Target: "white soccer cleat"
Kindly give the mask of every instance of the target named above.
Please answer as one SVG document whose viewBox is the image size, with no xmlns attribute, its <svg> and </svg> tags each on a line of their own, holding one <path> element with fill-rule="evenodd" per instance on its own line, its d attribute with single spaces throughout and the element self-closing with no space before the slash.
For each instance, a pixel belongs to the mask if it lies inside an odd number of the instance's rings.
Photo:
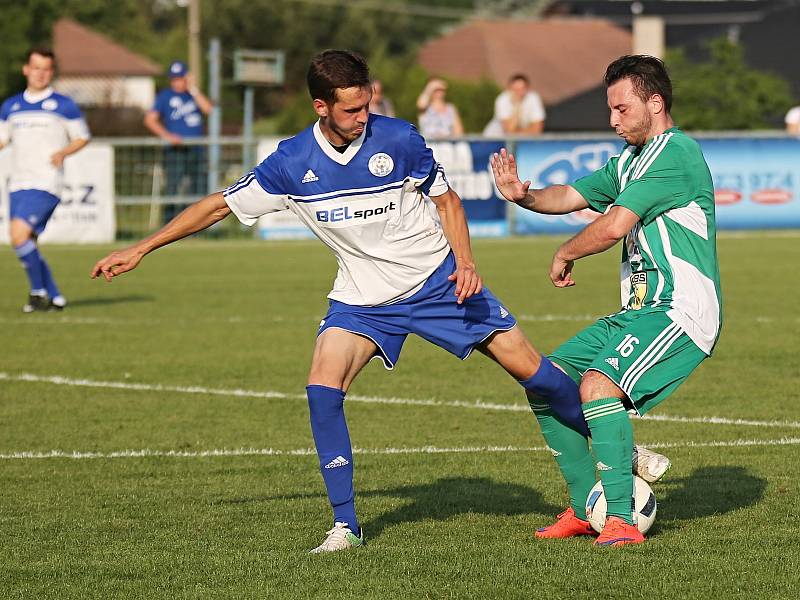
<svg viewBox="0 0 800 600">
<path fill-rule="evenodd" d="M 322 544 L 310 551 L 310 553 L 317 553 L 332 552 L 341 550 L 345 550 L 365 545 L 363 530 L 362 528 L 361 537 L 356 536 L 349 527 L 347 523 L 340 522 L 336 522 L 334 528 L 326 532 L 327 537 Z"/>
<path fill-rule="evenodd" d="M 632 466 L 633 474 L 637 475 L 649 483 L 653 483 L 661 479 L 671 466 L 671 461 L 665 456 L 657 453 L 642 446 L 634 445 L 632 461 Z"/>
</svg>

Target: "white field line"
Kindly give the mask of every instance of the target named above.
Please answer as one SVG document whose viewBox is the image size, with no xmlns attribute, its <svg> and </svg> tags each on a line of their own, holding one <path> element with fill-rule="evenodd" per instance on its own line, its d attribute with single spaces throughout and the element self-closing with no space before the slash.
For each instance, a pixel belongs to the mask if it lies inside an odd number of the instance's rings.
<svg viewBox="0 0 800 600">
<path fill-rule="evenodd" d="M 0 317 L 0 324 L 21 324 L 44 325 L 60 324 L 75 325 L 114 324 L 125 325 L 155 325 L 168 322 L 172 324 L 190 321 L 184 319 L 150 318 L 138 318 L 82 317 L 46 314 L 48 315 L 30 315 L 14 317 Z M 519 321 L 528 322 L 591 322 L 598 319 L 598 315 L 543 314 L 539 315 L 523 315 L 516 316 Z M 245 322 L 245 318 L 241 316 L 210 317 L 190 320 L 193 323 L 240 323 Z M 288 319 L 279 316 L 267 318 L 260 316 L 256 321 L 261 322 L 279 323 L 288 321 Z M 323 318 L 323 314 L 304 317 L 305 321 L 318 322 Z"/>
<path fill-rule="evenodd" d="M 218 449 L 194 451 L 174 450 L 155 450 L 147 449 L 104 452 L 90 452 L 51 450 L 46 452 L 36 451 L 23 451 L 0 454 L 0 460 L 30 460 L 60 458 L 77 460 L 131 458 L 195 458 L 218 457 L 267 456 L 316 456 L 315 449 L 309 448 L 283 450 L 271 448 L 241 448 L 237 449 Z M 547 447 L 488 446 L 446 447 L 423 446 L 421 447 L 389 448 L 354 448 L 353 452 L 358 455 L 443 454 L 537 452 L 549 451 Z M 741 439 L 726 441 L 662 443 L 648 443 L 649 448 L 704 448 L 770 446 L 781 446 L 800 445 L 800 438 L 780 438 L 767 440 Z"/>
<path fill-rule="evenodd" d="M 87 325 L 110 324 L 121 326 L 159 325 L 165 323 L 173 324 L 198 323 L 279 323 L 290 322 L 287 318 L 279 316 L 267 317 L 259 316 L 254 319 L 234 315 L 196 319 L 151 318 L 80 317 L 65 315 L 44 314 L 13 317 L 0 317 L 0 324 L 15 325 Z M 553 322 L 571 322 L 590 323 L 598 319 L 603 315 L 575 314 L 540 314 L 536 315 L 522 314 L 516 314 L 517 321 L 542 323 Z M 735 323 L 752 323 L 769 324 L 778 322 L 783 323 L 800 323 L 800 317 L 790 318 L 779 318 L 758 315 L 738 318 Z M 295 323 L 300 321 L 317 323 L 325 316 L 321 314 L 292 320 Z"/>
<path fill-rule="evenodd" d="M 14 374 L 0 372 L 0 381 L 9 381 L 50 384 L 64 386 L 146 391 L 266 399 L 306 400 L 305 394 L 293 394 L 274 391 L 257 391 L 241 389 L 223 389 L 198 386 L 176 386 L 114 381 L 101 381 L 85 379 L 76 379 L 59 376 L 44 376 L 26 373 Z M 419 406 L 443 408 L 476 409 L 527 413 L 531 410 L 526 403 L 512 404 L 483 402 L 479 400 L 473 401 L 443 401 L 427 399 L 416 399 L 363 396 L 355 395 L 347 395 L 347 402 L 354 403 Z M 769 421 L 729 418 L 713 416 L 691 417 L 667 415 L 647 415 L 638 419 L 645 421 L 651 421 L 761 427 L 792 428 L 800 428 L 800 422 L 775 420 Z"/>
</svg>

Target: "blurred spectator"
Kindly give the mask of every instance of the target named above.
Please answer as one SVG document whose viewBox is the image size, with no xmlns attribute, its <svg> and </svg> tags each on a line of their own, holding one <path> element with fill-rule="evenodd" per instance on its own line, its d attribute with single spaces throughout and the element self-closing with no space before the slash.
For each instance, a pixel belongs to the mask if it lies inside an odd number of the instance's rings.
<svg viewBox="0 0 800 600">
<path fill-rule="evenodd" d="M 382 81 L 376 79 L 372 81 L 372 90 L 373 94 L 370 102 L 369 111 L 371 113 L 391 117 L 395 117 L 395 111 L 392 103 L 383 93 Z"/>
<path fill-rule="evenodd" d="M 435 138 L 461 136 L 464 132 L 463 127 L 458 110 L 453 104 L 446 101 L 447 82 L 438 78 L 430 78 L 417 100 L 419 130 L 423 137 L 430 138 Z"/>
<path fill-rule="evenodd" d="M 545 117 L 545 109 L 538 93 L 530 89 L 530 82 L 524 74 L 515 74 L 509 80 L 506 90 L 499 95 L 495 101 L 494 116 L 482 133 L 487 136 L 501 136 L 505 134 L 530 135 L 537 135 L 543 132 Z"/>
<path fill-rule="evenodd" d="M 204 116 L 211 112 L 212 104 L 208 99 L 196 86 L 186 64 L 180 61 L 173 61 L 169 68 L 170 88 L 159 91 L 152 109 L 145 114 L 144 125 L 154 134 L 170 144 L 164 153 L 164 168 L 166 176 L 165 196 L 184 195 L 205 195 L 207 184 L 206 154 L 203 146 L 185 144 L 185 139 L 198 138 L 204 135 Z M 164 222 L 171 220 L 179 211 L 182 206 L 174 204 L 164 204 Z"/>
<path fill-rule="evenodd" d="M 785 117 L 786 133 L 793 135 L 800 135 L 800 106 L 795 106 L 788 111 Z"/>
</svg>

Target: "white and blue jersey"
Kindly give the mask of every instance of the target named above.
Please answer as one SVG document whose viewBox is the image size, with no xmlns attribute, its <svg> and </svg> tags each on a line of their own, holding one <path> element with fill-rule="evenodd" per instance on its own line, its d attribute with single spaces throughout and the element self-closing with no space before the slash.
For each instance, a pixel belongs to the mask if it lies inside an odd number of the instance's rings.
<svg viewBox="0 0 800 600">
<path fill-rule="evenodd" d="M 35 94 L 27 91 L 8 98 L 0 108 L 0 143 L 11 144 L 12 164 L 9 186 L 11 192 L 30 189 L 45 191 L 57 197 L 61 194 L 63 183 L 63 167 L 55 167 L 51 161 L 52 155 L 66 146 L 74 139 L 90 139 L 89 131 L 77 105 L 68 97 L 54 92 L 52 87 Z"/>
<path fill-rule="evenodd" d="M 349 305 L 372 306 L 391 304 L 413 296 L 448 255 L 450 248 L 440 225 L 425 205 L 424 195 L 436 196 L 446 193 L 448 186 L 443 170 L 415 128 L 405 121 L 371 114 L 364 131 L 342 154 L 336 151 L 322 134 L 318 123 L 279 145 L 277 150 L 237 183 L 224 191 L 226 202 L 242 223 L 252 226 L 261 215 L 290 209 L 336 254 L 339 270 L 329 298 Z"/>
<path fill-rule="evenodd" d="M 171 133 L 187 138 L 194 137 L 202 137 L 204 134 L 203 115 L 189 91 L 180 93 L 170 89 L 164 89 L 158 93 L 152 110 L 158 112 L 160 120 L 165 129 Z"/>
</svg>

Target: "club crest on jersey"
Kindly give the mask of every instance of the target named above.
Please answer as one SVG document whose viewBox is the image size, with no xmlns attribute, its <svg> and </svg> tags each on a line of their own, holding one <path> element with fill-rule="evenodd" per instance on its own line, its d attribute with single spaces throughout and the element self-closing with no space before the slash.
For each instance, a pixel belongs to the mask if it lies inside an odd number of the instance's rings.
<svg viewBox="0 0 800 600">
<path fill-rule="evenodd" d="M 58 107 L 58 102 L 54 99 L 50 98 L 43 101 L 42 104 L 42 109 L 50 111 L 55 111 Z"/>
<path fill-rule="evenodd" d="M 384 177 L 390 174 L 394 167 L 393 159 L 388 154 L 380 152 L 382 153 L 377 153 L 370 157 L 368 164 L 369 171 L 374 175 L 378 177 Z"/>
</svg>

